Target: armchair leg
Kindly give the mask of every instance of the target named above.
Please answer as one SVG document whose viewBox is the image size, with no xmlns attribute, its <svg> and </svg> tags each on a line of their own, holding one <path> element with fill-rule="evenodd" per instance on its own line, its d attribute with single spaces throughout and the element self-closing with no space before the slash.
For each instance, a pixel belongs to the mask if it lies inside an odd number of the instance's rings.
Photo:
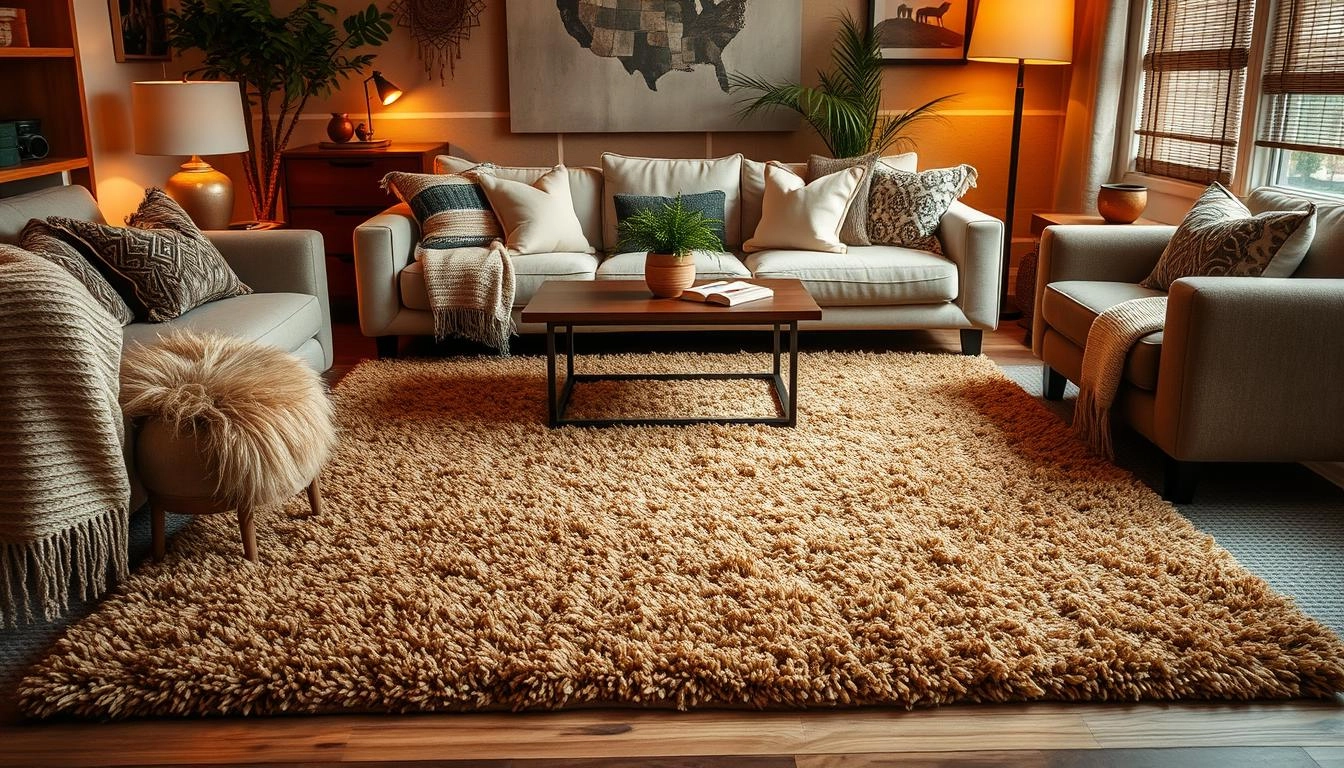
<svg viewBox="0 0 1344 768">
<path fill-rule="evenodd" d="M 961 350 L 963 355 L 972 356 L 980 355 L 982 351 L 983 337 L 983 331 L 979 329 L 960 329 L 960 338 Z"/>
<path fill-rule="evenodd" d="M 1062 400 L 1067 382 L 1066 376 L 1056 371 L 1049 365 L 1042 365 L 1043 381 L 1042 385 L 1043 395 L 1046 400 L 1057 401 Z"/>
<path fill-rule="evenodd" d="M 399 336 L 394 335 L 382 336 L 375 337 L 377 352 L 378 359 L 388 359 L 397 357 L 399 349 Z"/>
<path fill-rule="evenodd" d="M 1198 464 L 1194 462 L 1180 461 L 1167 456 L 1164 459 L 1164 475 L 1162 496 L 1166 500 L 1176 504 L 1188 504 L 1192 502 L 1197 482 Z"/>
</svg>

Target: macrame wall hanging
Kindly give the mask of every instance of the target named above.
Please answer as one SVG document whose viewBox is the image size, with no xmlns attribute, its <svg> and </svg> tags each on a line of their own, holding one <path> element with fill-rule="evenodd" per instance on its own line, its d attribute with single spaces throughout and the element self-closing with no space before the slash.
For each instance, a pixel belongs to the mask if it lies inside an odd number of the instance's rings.
<svg viewBox="0 0 1344 768">
<path fill-rule="evenodd" d="M 417 42 L 419 58 L 424 62 L 427 72 L 432 74 L 436 66 L 442 83 L 445 79 L 445 73 L 454 73 L 454 62 L 461 57 L 461 45 L 469 37 L 472 28 L 479 26 L 479 17 L 485 5 L 484 0 L 395 0 L 388 6 L 399 26 L 408 28 Z"/>
</svg>

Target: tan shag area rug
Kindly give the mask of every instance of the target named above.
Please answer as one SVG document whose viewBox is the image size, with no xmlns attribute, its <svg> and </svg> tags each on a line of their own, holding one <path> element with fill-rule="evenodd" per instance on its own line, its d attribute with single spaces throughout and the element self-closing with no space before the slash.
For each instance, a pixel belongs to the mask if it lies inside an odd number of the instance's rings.
<svg viewBox="0 0 1344 768">
<path fill-rule="evenodd" d="M 91 616 L 74 627 L 21 685 L 22 707 L 31 715 L 125 716 L 558 707 L 605 703 L 677 707 L 872 704 L 920 706 L 962 701 L 1200 699 L 1325 696 L 1344 688 L 1344 643 L 1246 570 L 1136 479 L 1087 453 L 1063 425 L 986 360 L 952 355 L 804 353 L 798 428 L 758 426 L 549 430 L 544 425 L 544 360 L 529 358 L 371 362 L 358 367 L 335 390 L 343 443 L 323 476 L 328 511 L 313 518 L 301 498 L 259 519 L 261 564 L 242 560 L 231 518 L 200 519 L 173 541 L 166 562 L 141 568 Z M 708 383 L 581 386 L 575 414 L 654 410 L 770 412 L 761 384 Z M 765 368 L 765 356 L 667 355 L 584 359 L 581 367 L 672 370 Z"/>
</svg>

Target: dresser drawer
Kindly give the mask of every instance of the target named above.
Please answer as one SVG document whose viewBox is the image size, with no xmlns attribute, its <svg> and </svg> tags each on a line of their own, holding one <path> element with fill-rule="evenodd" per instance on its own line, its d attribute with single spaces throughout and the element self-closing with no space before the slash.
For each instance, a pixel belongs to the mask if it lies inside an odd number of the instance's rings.
<svg viewBox="0 0 1344 768">
<path fill-rule="evenodd" d="M 289 206 L 387 206 L 395 202 L 394 198 L 380 188 L 379 184 L 384 175 L 391 171 L 422 172 L 421 161 L 418 156 L 362 157 L 344 158 L 285 158 L 285 186 Z"/>
<path fill-rule="evenodd" d="M 353 255 L 353 233 L 355 228 L 366 220 L 384 210 L 386 206 L 380 205 L 370 207 L 345 205 L 324 208 L 298 207 L 292 205 L 288 210 L 288 226 L 293 229 L 309 229 L 318 231 L 323 235 L 325 250 L 329 255 Z"/>
</svg>

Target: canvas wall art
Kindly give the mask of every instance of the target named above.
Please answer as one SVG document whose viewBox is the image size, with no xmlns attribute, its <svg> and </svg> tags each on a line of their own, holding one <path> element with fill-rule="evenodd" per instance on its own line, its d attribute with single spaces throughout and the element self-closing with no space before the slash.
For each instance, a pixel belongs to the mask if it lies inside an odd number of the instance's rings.
<svg viewBox="0 0 1344 768">
<path fill-rule="evenodd" d="M 784 131 L 797 128 L 797 116 L 783 111 L 764 112 L 741 122 L 737 108 L 744 94 L 729 93 L 728 73 L 741 72 L 776 79 L 798 80 L 801 66 L 801 0 L 506 0 L 511 127 L 514 132 Z"/>
<path fill-rule="evenodd" d="M 870 21 L 878 38 L 883 61 L 962 63 L 966 61 L 966 53 L 969 40 L 970 8 L 972 0 L 870 0 Z"/>
</svg>

